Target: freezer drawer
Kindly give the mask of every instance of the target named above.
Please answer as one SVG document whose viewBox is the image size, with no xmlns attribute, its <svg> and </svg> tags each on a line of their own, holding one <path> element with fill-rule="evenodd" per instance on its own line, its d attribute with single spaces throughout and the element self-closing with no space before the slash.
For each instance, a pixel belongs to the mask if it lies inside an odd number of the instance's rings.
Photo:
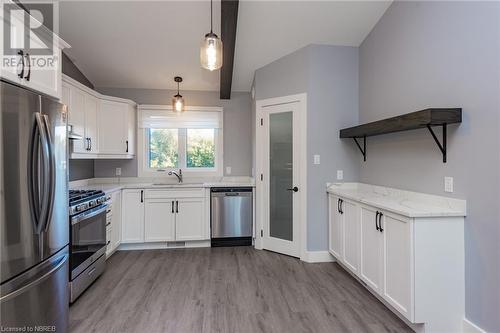
<svg viewBox="0 0 500 333">
<path fill-rule="evenodd" d="M 226 189 L 212 189 L 211 194 L 211 235 L 212 239 L 223 238 L 238 238 L 243 237 L 248 238 L 252 238 L 253 209 L 252 188 L 228 188 Z"/>
<path fill-rule="evenodd" d="M 1 319 L 0 326 L 3 330 L 26 327 L 32 331 L 39 331 L 44 327 L 54 332 L 63 333 L 68 331 L 68 311 L 69 297 L 68 286 L 69 256 L 67 247 L 43 262 L 17 277 L 1 285 L 0 305 Z"/>
</svg>

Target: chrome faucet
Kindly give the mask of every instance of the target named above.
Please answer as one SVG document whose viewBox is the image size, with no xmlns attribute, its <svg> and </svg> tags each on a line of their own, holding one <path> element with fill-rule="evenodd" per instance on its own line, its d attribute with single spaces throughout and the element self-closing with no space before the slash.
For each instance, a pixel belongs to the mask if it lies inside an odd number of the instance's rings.
<svg viewBox="0 0 500 333">
<path fill-rule="evenodd" d="M 174 171 L 170 171 L 169 170 L 168 175 L 172 176 L 170 175 L 175 175 L 177 178 L 179 183 L 182 183 L 183 182 L 183 178 L 182 171 L 180 168 L 178 173 Z"/>
</svg>

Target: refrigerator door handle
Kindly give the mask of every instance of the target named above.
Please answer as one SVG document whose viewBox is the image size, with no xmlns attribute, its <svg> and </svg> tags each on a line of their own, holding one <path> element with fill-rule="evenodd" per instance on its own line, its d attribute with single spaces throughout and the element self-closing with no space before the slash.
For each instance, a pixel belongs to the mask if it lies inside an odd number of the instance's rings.
<svg viewBox="0 0 500 333">
<path fill-rule="evenodd" d="M 39 113 L 35 113 L 31 134 L 29 146 L 28 177 L 28 189 L 30 209 L 32 220 L 34 226 L 35 232 L 39 234 L 41 218 L 41 207 L 40 186 L 43 185 L 40 175 L 40 137 L 43 124 Z"/>
<path fill-rule="evenodd" d="M 69 255 L 66 253 L 63 255 L 48 261 L 40 267 L 38 269 L 39 272 L 52 266 L 50 269 L 34 280 L 28 279 L 25 283 L 20 286 L 15 286 L 13 290 L 4 295 L 3 294 L 3 290 L 0 297 L 0 302 L 4 302 L 17 296 L 21 294 L 50 277 L 53 273 L 60 269 L 66 262 L 68 259 Z"/>
<path fill-rule="evenodd" d="M 48 163 L 49 168 L 47 173 L 48 175 L 48 179 L 46 179 L 45 184 L 47 186 L 48 198 L 47 202 L 46 215 L 43 228 L 44 231 L 47 231 L 50 223 L 52 213 L 55 194 L 55 180 L 56 182 L 55 173 L 55 158 L 54 147 L 50 131 L 50 126 L 48 117 L 45 114 L 43 117 L 45 128 L 46 138 L 46 142 L 48 149 Z"/>
<path fill-rule="evenodd" d="M 39 129 L 40 140 L 41 144 L 42 154 L 42 170 L 43 174 L 41 182 L 42 186 L 41 200 L 40 209 L 40 214 L 38 223 L 37 228 L 37 233 L 40 234 L 44 228 L 49 216 L 49 209 L 51 205 L 50 188 L 50 172 L 51 167 L 50 162 L 51 149 L 49 144 L 47 130 L 44 117 L 45 116 L 38 112 L 35 115 Z"/>
</svg>

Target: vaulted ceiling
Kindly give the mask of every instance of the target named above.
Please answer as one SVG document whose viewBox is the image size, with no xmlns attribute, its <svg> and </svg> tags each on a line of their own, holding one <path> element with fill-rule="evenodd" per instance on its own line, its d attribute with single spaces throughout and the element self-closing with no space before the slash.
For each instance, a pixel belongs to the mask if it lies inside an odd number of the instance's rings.
<svg viewBox="0 0 500 333">
<path fill-rule="evenodd" d="M 98 87 L 146 88 L 155 89 L 172 89 L 176 87 L 173 78 L 176 74 L 184 77 L 181 89 L 219 91 L 219 71 L 211 72 L 202 69 L 199 64 L 199 47 L 204 34 L 208 32 L 210 23 L 210 1 L 185 1 L 61 1 L 60 6 L 60 35 L 73 47 L 65 51 L 87 77 Z M 255 70 L 308 44 L 328 44 L 358 46 L 390 5 L 390 1 L 278 1 L 240 0 L 238 20 L 232 91 L 249 91 Z M 220 35 L 220 0 L 214 0 L 214 31 Z"/>
</svg>

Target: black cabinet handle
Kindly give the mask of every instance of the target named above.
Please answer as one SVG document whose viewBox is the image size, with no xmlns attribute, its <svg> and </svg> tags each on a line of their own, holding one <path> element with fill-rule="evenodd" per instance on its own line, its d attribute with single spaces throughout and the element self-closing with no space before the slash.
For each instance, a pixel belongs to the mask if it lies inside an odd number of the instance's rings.
<svg viewBox="0 0 500 333">
<path fill-rule="evenodd" d="M 338 199 L 337 207 L 338 211 L 339 214 L 340 212 L 340 200 L 342 199 Z"/>
<path fill-rule="evenodd" d="M 128 154 L 129 150 L 129 142 L 130 141 L 126 140 L 126 151 Z"/>
<path fill-rule="evenodd" d="M 25 78 L 28 82 L 30 80 L 31 68 L 31 64 L 30 57 L 29 53 L 26 53 L 27 60 L 28 64 L 28 73 Z"/>
<path fill-rule="evenodd" d="M 141 190 L 141 200 L 140 198 L 141 201 L 139 202 L 143 203 L 144 201 L 144 194 L 143 196 L 144 192 L 145 191 Z"/>
<path fill-rule="evenodd" d="M 107 241 L 107 245 L 109 245 L 111 241 Z"/>
<path fill-rule="evenodd" d="M 23 78 L 24 78 L 24 69 L 25 65 L 24 58 L 24 52 L 21 50 L 19 50 L 17 54 L 20 55 L 21 59 L 21 63 L 22 67 L 21 66 L 21 71 L 22 72 L 18 73 L 18 77 Z"/>
<path fill-rule="evenodd" d="M 380 212 L 379 215 L 379 228 L 380 232 L 383 232 L 384 230 L 382 227 L 381 220 L 383 215 L 384 214 Z"/>
<path fill-rule="evenodd" d="M 89 151 L 93 150 L 92 149 L 92 138 L 89 138 Z"/>
<path fill-rule="evenodd" d="M 180 212 L 179 211 L 179 205 L 177 200 L 176 202 L 176 213 Z"/>
<path fill-rule="evenodd" d="M 292 188 L 288 188 L 287 191 L 289 191 L 298 192 L 299 188 L 298 190 L 298 186 L 297 188 L 296 186 Z"/>
<path fill-rule="evenodd" d="M 340 199 L 340 213 L 343 214 L 344 213 L 343 208 L 343 201 L 344 203 L 343 199 Z"/>
<path fill-rule="evenodd" d="M 171 201 L 171 213 L 174 213 L 174 201 Z"/>
<path fill-rule="evenodd" d="M 380 213 L 378 210 L 376 213 L 375 223 L 377 232 L 378 230 L 379 232 L 378 219 Z"/>
</svg>

